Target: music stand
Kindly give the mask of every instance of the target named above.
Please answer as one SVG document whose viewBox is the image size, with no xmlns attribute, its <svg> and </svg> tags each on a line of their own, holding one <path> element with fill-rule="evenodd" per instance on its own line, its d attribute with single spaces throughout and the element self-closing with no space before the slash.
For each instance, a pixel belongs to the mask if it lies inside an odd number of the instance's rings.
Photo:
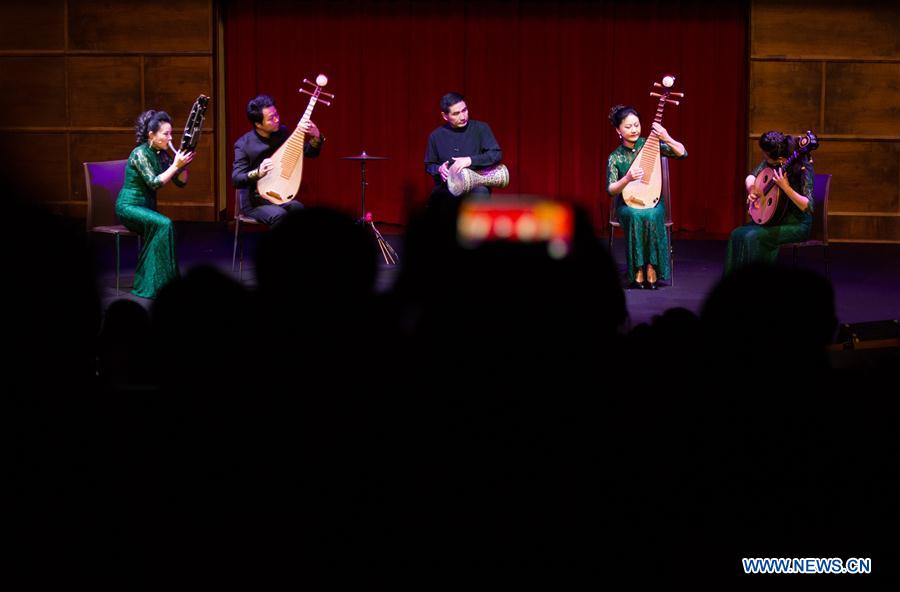
<svg viewBox="0 0 900 592">
<path fill-rule="evenodd" d="M 386 264 L 393 265 L 399 261 L 399 257 L 395 251 L 387 241 L 383 237 L 375 226 L 371 213 L 366 211 L 365 207 L 366 179 L 366 163 L 371 160 L 387 160 L 387 157 L 373 156 L 368 154 L 363 150 L 360 154 L 341 158 L 347 160 L 359 161 L 361 166 L 361 201 L 360 220 L 371 228 L 376 239 Z"/>
</svg>

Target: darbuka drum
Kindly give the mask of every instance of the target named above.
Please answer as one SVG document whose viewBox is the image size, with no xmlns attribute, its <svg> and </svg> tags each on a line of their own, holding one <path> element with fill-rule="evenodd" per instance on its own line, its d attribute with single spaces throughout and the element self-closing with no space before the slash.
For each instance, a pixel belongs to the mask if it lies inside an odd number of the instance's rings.
<svg viewBox="0 0 900 592">
<path fill-rule="evenodd" d="M 460 196 L 470 192 L 473 188 L 481 186 L 503 188 L 509 186 L 509 173 L 507 167 L 502 164 L 486 168 L 477 171 L 468 168 L 463 169 L 458 173 L 451 173 L 448 179 L 448 188 L 451 194 L 455 196 Z"/>
</svg>

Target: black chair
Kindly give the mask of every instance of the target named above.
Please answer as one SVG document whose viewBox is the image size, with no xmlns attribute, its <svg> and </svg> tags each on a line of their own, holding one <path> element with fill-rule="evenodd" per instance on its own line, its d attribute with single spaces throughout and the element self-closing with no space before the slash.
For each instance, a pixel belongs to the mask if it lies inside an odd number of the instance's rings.
<svg viewBox="0 0 900 592">
<path fill-rule="evenodd" d="M 243 240 L 241 232 L 241 226 L 244 225 L 248 228 L 255 228 L 258 230 L 266 230 L 268 226 L 250 217 L 244 215 L 242 211 L 244 201 L 247 195 L 247 189 L 235 189 L 235 214 L 234 221 L 235 231 L 233 251 L 232 272 L 237 268 L 239 281 L 242 280 L 243 258 Z"/>
<path fill-rule="evenodd" d="M 665 218 L 664 222 L 667 234 L 669 246 L 669 253 L 671 276 L 671 286 L 675 285 L 675 274 L 672 237 L 672 227 L 673 223 L 672 219 L 671 198 L 668 158 L 663 156 L 660 160 L 661 164 L 661 188 L 665 209 Z M 611 256 L 613 253 L 613 242 L 615 229 L 621 227 L 613 201 L 610 208 L 608 248 Z"/>
<path fill-rule="evenodd" d="M 83 163 L 86 185 L 87 212 L 86 219 L 86 226 L 88 233 L 111 234 L 115 237 L 116 295 L 120 293 L 120 236 L 132 236 L 137 238 L 139 251 L 141 247 L 141 240 L 140 235 L 128 229 L 120 223 L 115 211 L 115 206 L 118 195 L 124 183 L 125 170 L 128 160 L 117 160 L 113 161 L 87 162 Z"/>
</svg>

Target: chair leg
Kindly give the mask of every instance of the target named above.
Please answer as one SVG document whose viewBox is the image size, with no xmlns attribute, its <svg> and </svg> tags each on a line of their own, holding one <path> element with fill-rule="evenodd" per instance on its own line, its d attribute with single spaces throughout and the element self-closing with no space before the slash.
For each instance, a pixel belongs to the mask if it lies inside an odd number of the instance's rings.
<svg viewBox="0 0 900 592">
<path fill-rule="evenodd" d="M 116 295 L 118 296 L 120 293 L 120 236 L 117 232 L 115 235 L 115 279 Z"/>
<path fill-rule="evenodd" d="M 614 229 L 615 228 L 611 225 L 610 224 L 609 229 L 608 250 L 610 254 L 611 256 L 613 252 Z"/>
<path fill-rule="evenodd" d="M 830 279 L 829 265 L 828 254 L 828 246 L 826 243 L 823 247 L 823 254 L 825 265 L 825 273 L 826 277 Z"/>
</svg>

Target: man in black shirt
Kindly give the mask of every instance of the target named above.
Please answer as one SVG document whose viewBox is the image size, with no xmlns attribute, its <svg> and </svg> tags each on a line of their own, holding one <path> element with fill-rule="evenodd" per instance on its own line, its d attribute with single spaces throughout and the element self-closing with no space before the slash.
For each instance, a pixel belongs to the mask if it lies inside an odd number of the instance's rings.
<svg viewBox="0 0 900 592">
<path fill-rule="evenodd" d="M 268 225 L 274 225 L 291 210 L 304 208 L 296 199 L 283 204 L 277 204 L 260 195 L 257 190 L 257 181 L 268 173 L 274 167 L 270 157 L 287 140 L 291 133 L 285 125 L 281 125 L 280 118 L 273 99 L 267 95 L 259 95 L 249 102 L 247 108 L 247 116 L 254 128 L 245 134 L 234 143 L 235 155 L 232 178 L 235 188 L 248 190 L 242 193 L 242 203 L 238 204 L 243 214 Z M 319 129 L 312 121 L 302 121 L 298 124 L 307 136 L 304 146 L 304 157 L 313 158 L 319 155 L 324 140 Z"/>
<path fill-rule="evenodd" d="M 425 157 L 425 171 L 434 178 L 435 184 L 432 194 L 432 199 L 439 196 L 448 197 L 452 196 L 447 187 L 447 180 L 450 174 L 470 167 L 476 169 L 491 166 L 500 162 L 502 155 L 501 149 L 488 124 L 477 120 L 470 120 L 467 104 L 463 95 L 451 92 L 441 98 L 442 116 L 446 123 L 432 132 L 429 137 Z M 479 186 L 472 189 L 471 194 L 490 195 L 489 187 Z"/>
</svg>

